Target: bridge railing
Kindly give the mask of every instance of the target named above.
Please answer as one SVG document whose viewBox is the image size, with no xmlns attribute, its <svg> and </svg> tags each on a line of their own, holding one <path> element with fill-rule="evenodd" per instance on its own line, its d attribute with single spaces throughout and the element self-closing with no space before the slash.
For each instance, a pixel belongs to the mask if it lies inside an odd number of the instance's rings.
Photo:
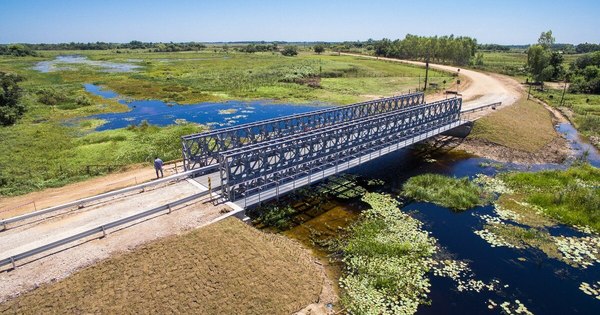
<svg viewBox="0 0 600 315">
<path fill-rule="evenodd" d="M 89 204 L 103 200 L 108 200 L 108 198 L 132 192 L 144 191 L 147 188 L 167 183 L 173 181 L 184 179 L 203 171 L 213 171 L 217 169 L 216 165 L 204 168 L 176 174 L 148 182 L 104 193 L 97 195 L 76 200 L 71 202 L 43 209 L 17 216 L 4 219 L 0 219 L 0 232 L 8 229 L 8 225 L 11 224 L 45 216 L 52 215 L 71 208 L 81 208 Z"/>
<path fill-rule="evenodd" d="M 247 190 L 284 177 L 288 177 L 354 154 L 369 147 L 384 143 L 392 143 L 401 139 L 414 136 L 426 130 L 451 123 L 459 120 L 462 99 L 454 98 L 416 107 L 378 115 L 339 125 L 287 137 L 247 147 L 242 150 L 234 150 L 222 153 L 220 163 L 223 195 L 233 201 Z"/>
<path fill-rule="evenodd" d="M 417 105 L 424 104 L 424 95 L 421 91 L 420 92 L 343 106 L 314 111 L 251 123 L 182 137 L 182 147 L 185 169 L 187 170 L 218 163 L 218 156 L 220 152 L 250 144 L 266 141 L 298 132 L 320 128 L 377 114 Z"/>
<path fill-rule="evenodd" d="M 272 199 L 277 198 L 284 193 L 322 180 L 332 175 L 338 174 L 353 167 L 372 160 L 403 147 L 416 143 L 439 134 L 453 128 L 461 125 L 460 120 L 445 126 L 436 128 L 431 128 L 415 137 L 403 137 L 392 143 L 375 143 L 372 145 L 363 147 L 363 149 L 354 153 L 326 163 L 317 165 L 300 173 L 293 173 L 286 177 L 280 177 L 271 180 L 261 185 L 252 187 L 240 193 L 236 193 L 234 202 L 245 209 L 249 206 L 262 203 Z"/>
<path fill-rule="evenodd" d="M 122 226 L 148 217 L 159 213 L 165 211 L 171 212 L 176 207 L 191 202 L 196 202 L 198 198 L 208 195 L 209 191 L 205 191 L 158 207 L 104 224 L 68 237 L 61 239 L 45 245 L 0 259 L 0 268 L 10 264 L 14 270 L 17 261 L 23 260 L 60 247 L 73 243 L 82 239 L 85 239 L 95 235 L 99 237 L 104 237 L 109 229 Z"/>
</svg>

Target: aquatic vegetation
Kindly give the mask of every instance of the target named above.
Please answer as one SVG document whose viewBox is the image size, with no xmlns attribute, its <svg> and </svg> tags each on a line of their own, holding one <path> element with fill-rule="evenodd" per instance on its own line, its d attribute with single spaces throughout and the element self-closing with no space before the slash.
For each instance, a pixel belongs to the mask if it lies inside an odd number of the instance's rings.
<svg viewBox="0 0 600 315">
<path fill-rule="evenodd" d="M 480 185 L 484 190 L 490 193 L 499 194 L 508 194 L 513 193 L 513 190 L 509 188 L 503 180 L 497 177 L 488 176 L 484 174 L 477 174 L 477 176 L 473 179 L 473 183 Z"/>
<path fill-rule="evenodd" d="M 425 174 L 412 177 L 403 185 L 402 194 L 407 197 L 420 201 L 430 202 L 456 210 L 464 210 L 472 208 L 479 205 L 485 205 L 488 201 L 485 192 L 480 186 L 466 178 L 454 178 L 436 174 Z"/>
<path fill-rule="evenodd" d="M 585 269 L 586 268 L 600 262 L 600 237 L 596 235 L 589 235 L 581 237 L 569 236 L 552 236 L 546 231 L 542 229 L 534 227 L 524 227 L 514 225 L 508 222 L 516 222 L 521 220 L 519 215 L 509 210 L 503 209 L 497 206 L 494 210 L 498 216 L 482 215 L 475 215 L 482 219 L 485 223 L 482 229 L 473 232 L 494 247 L 504 247 L 522 249 L 531 248 L 535 248 L 541 251 L 549 257 L 560 260 L 572 266 Z"/>
<path fill-rule="evenodd" d="M 597 263 L 600 263 L 600 237 L 596 236 L 574 237 L 559 236 L 554 238 L 557 247 L 563 256 L 563 260 L 573 265 L 584 269 Z"/>
<path fill-rule="evenodd" d="M 517 314 L 534 315 L 523 303 L 518 300 L 512 301 L 514 302 L 509 301 L 505 301 L 499 304 L 490 299 L 488 301 L 488 309 L 492 310 L 496 307 L 499 306 L 503 313 L 508 314 Z"/>
<path fill-rule="evenodd" d="M 258 225 L 269 227 L 273 227 L 277 229 L 282 230 L 289 228 L 291 225 L 291 218 L 295 215 L 297 211 L 293 207 L 289 206 L 274 205 L 270 204 L 262 207 L 258 210 L 257 209 L 258 217 L 253 220 L 253 224 Z"/>
<path fill-rule="evenodd" d="M 385 181 L 380 179 L 368 179 L 367 181 L 367 185 L 370 186 L 381 186 L 385 184 Z"/>
<path fill-rule="evenodd" d="M 485 168 L 489 167 L 493 168 L 497 170 L 501 170 L 506 168 L 506 165 L 502 163 L 492 162 L 480 162 L 479 165 L 480 167 Z"/>
<path fill-rule="evenodd" d="M 361 199 L 372 207 L 360 214 L 360 220 L 350 228 L 350 236 L 340 244 L 345 268 L 344 274 L 340 281 L 340 285 L 343 289 L 342 303 L 350 314 L 414 314 L 419 304 L 425 301 L 430 285 L 426 275 L 431 263 L 430 257 L 435 251 L 434 240 L 422 227 L 421 222 L 400 211 L 398 202 L 388 195 L 373 193 L 368 193 Z"/>
<path fill-rule="evenodd" d="M 596 299 L 600 300 L 600 280 L 595 283 L 590 284 L 586 282 L 582 282 L 579 287 L 580 290 L 586 294 L 596 298 Z"/>
<path fill-rule="evenodd" d="M 499 175 L 516 194 L 525 196 L 522 201 L 539 208 L 543 214 L 561 223 L 580 226 L 588 226 L 596 232 L 600 232 L 600 188 L 600 170 L 588 164 L 580 164 L 565 170 L 553 170 L 530 173 L 509 173 Z"/>
<path fill-rule="evenodd" d="M 495 201 L 495 211 L 502 219 L 533 227 L 546 227 L 555 225 L 556 221 L 544 214 L 544 212 L 542 208 L 536 205 L 528 203 L 522 200 L 527 196 L 520 194 L 508 194 L 504 195 L 501 195 L 499 199 Z"/>
<path fill-rule="evenodd" d="M 217 112 L 221 115 L 228 115 L 237 113 L 238 110 L 234 108 L 230 108 L 232 109 L 226 109 L 220 110 Z"/>
<path fill-rule="evenodd" d="M 351 199 L 359 197 L 364 195 L 368 191 L 357 183 L 357 177 L 349 174 L 345 174 L 340 176 L 334 177 L 329 179 L 324 189 L 329 193 L 340 199 Z"/>
<path fill-rule="evenodd" d="M 436 276 L 449 278 L 453 280 L 457 285 L 456 289 L 460 292 L 466 292 L 471 291 L 479 293 L 484 290 L 491 291 L 497 290 L 500 286 L 499 280 L 493 280 L 487 283 L 481 280 L 477 280 L 467 262 L 449 259 L 445 259 L 433 262 L 432 267 L 433 274 Z"/>
</svg>

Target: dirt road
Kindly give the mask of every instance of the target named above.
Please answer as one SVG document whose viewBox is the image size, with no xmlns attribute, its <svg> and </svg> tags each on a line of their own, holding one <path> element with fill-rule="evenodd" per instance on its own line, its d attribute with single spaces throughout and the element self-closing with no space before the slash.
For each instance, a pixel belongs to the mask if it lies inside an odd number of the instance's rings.
<svg viewBox="0 0 600 315">
<path fill-rule="evenodd" d="M 467 69 L 460 68 L 459 78 L 467 78 L 469 82 L 464 89 L 459 87 L 459 92 L 462 96 L 464 101 L 463 108 L 467 109 L 496 102 L 501 102 L 505 105 L 513 105 L 521 96 L 522 92 L 520 84 L 512 78 L 502 75 L 485 73 Z M 341 53 L 345 55 L 383 60 L 403 63 L 421 66 L 425 66 L 425 63 L 416 61 L 403 60 L 346 53 Z M 453 73 L 457 73 L 458 67 L 430 63 L 431 68 Z"/>
<path fill-rule="evenodd" d="M 19 196 L 0 198 L 0 218 L 8 218 L 46 208 L 67 203 L 68 202 L 131 186 L 152 180 L 156 177 L 153 166 L 139 165 L 134 165 L 125 171 L 98 177 L 84 181 L 70 184 L 62 187 L 47 189 Z M 181 162 L 174 164 L 166 164 L 164 168 L 164 175 L 167 176 L 183 171 Z"/>
</svg>

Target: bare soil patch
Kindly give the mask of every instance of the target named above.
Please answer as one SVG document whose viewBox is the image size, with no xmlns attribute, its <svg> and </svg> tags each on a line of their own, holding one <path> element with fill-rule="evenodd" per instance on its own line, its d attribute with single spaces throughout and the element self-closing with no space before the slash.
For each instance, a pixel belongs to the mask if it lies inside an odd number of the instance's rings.
<svg viewBox="0 0 600 315">
<path fill-rule="evenodd" d="M 323 280 L 322 273 L 306 250 L 297 243 L 282 236 L 263 233 L 235 219 L 231 218 L 178 236 L 170 237 L 139 247 L 135 251 L 116 256 L 81 271 L 59 282 L 43 285 L 37 289 L 0 305 L 0 313 L 44 314 L 53 313 L 189 313 L 204 314 L 289 314 L 319 300 Z"/>
</svg>

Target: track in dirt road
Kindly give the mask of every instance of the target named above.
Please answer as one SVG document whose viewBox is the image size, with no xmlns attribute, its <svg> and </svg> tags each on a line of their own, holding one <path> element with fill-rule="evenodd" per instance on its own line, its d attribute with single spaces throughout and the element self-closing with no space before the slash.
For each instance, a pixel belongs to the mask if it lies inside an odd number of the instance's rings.
<svg viewBox="0 0 600 315">
<path fill-rule="evenodd" d="M 522 91 L 519 83 L 513 79 L 509 77 L 496 74 L 490 74 L 467 69 L 460 68 L 460 77 L 466 77 L 470 82 L 467 87 L 459 91 L 464 100 L 463 109 L 467 109 L 497 102 L 502 102 L 503 105 L 513 105 L 521 96 Z M 350 56 L 388 61 L 405 63 L 425 67 L 425 63 L 423 62 L 371 56 L 347 53 L 341 53 L 341 54 Z M 429 63 L 431 68 L 457 74 L 459 67 Z"/>
</svg>

